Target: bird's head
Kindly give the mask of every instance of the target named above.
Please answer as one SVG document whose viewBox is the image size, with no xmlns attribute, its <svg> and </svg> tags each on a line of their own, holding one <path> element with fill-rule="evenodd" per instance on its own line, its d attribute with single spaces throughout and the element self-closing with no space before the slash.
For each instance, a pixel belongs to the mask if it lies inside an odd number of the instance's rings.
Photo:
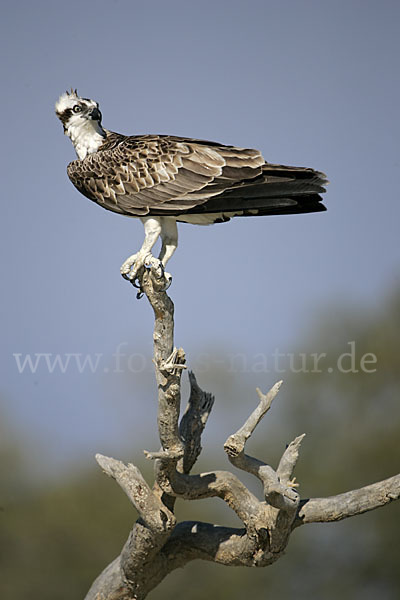
<svg viewBox="0 0 400 600">
<path fill-rule="evenodd" d="M 67 132 L 70 126 L 78 126 L 84 124 L 87 120 L 101 122 L 102 116 L 97 102 L 86 98 L 79 97 L 76 90 L 71 90 L 69 93 L 68 91 L 61 95 L 55 105 L 55 110 L 57 117 L 61 120 L 65 132 Z"/>
<path fill-rule="evenodd" d="M 97 139 L 99 136 L 104 137 L 105 133 L 101 125 L 102 116 L 97 102 L 90 99 L 80 97 L 76 90 L 71 89 L 60 96 L 55 105 L 55 111 L 62 124 L 64 129 L 64 133 L 70 137 L 80 158 L 85 155 L 96 150 L 95 146 L 98 146 Z"/>
</svg>

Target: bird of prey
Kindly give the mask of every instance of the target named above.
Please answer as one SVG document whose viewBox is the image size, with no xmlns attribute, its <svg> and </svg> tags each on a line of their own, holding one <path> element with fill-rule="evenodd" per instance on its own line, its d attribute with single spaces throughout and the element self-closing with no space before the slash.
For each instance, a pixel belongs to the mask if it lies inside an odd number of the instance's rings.
<svg viewBox="0 0 400 600">
<path fill-rule="evenodd" d="M 66 135 L 71 139 L 78 158 L 68 165 L 67 170 L 71 182 L 84 195 L 105 209 L 128 216 L 140 218 L 144 225 L 145 239 L 139 251 L 128 258 L 121 267 L 122 276 L 134 282 L 141 267 L 152 257 L 151 251 L 158 238 L 161 237 L 160 266 L 164 267 L 176 249 L 178 241 L 177 222 L 205 225 L 229 221 L 233 217 L 239 217 L 317 212 L 325 210 L 319 194 L 325 192 L 326 175 L 310 168 L 285 166 L 266 162 L 260 151 L 230 146 L 208 141 L 167 135 L 124 135 L 107 130 L 102 125 L 102 116 L 97 102 L 79 96 L 75 89 L 60 96 L 55 106 L 56 114 L 61 121 Z"/>
</svg>

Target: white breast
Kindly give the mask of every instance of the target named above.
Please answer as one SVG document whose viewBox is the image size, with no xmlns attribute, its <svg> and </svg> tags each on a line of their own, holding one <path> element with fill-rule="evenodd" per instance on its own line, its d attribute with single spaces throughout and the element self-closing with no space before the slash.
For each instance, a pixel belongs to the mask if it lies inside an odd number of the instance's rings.
<svg viewBox="0 0 400 600">
<path fill-rule="evenodd" d="M 101 145 L 105 137 L 105 133 L 97 121 L 91 120 L 84 120 L 84 121 L 69 126 L 66 132 L 73 144 L 78 157 L 78 158 L 83 159 L 89 154 L 96 152 Z"/>
</svg>

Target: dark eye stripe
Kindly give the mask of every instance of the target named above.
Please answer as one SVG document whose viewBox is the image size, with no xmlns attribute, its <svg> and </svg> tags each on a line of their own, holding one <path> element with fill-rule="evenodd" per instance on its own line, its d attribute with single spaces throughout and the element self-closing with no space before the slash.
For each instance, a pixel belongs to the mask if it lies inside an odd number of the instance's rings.
<svg viewBox="0 0 400 600">
<path fill-rule="evenodd" d="M 64 129 L 66 125 L 73 113 L 72 109 L 71 108 L 67 108 L 61 113 L 57 113 L 57 115 L 61 121 L 64 127 Z"/>
</svg>

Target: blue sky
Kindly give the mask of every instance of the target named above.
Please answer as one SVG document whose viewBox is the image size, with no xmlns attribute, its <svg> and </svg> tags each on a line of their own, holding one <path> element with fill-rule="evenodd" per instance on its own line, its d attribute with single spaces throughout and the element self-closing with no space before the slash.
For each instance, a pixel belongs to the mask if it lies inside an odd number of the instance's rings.
<svg viewBox="0 0 400 600">
<path fill-rule="evenodd" d="M 2 293 L 0 406 L 3 415 L 40 450 L 48 452 L 54 468 L 74 458 L 89 464 L 95 451 L 117 453 L 153 426 L 156 407 L 150 364 L 152 316 L 145 300 L 136 301 L 131 287 L 119 276 L 119 264 L 142 244 L 142 223 L 106 212 L 78 194 L 66 177 L 66 164 L 76 156 L 54 113 L 54 101 L 70 86 L 100 103 L 105 127 L 123 133 L 166 133 L 189 136 L 260 149 L 268 161 L 313 167 L 327 173 L 330 183 L 325 203 L 329 210 L 322 214 L 237 220 L 207 228 L 181 225 L 179 249 L 168 266 L 174 277 L 170 292 L 176 306 L 176 342 L 185 348 L 190 364 L 198 362 L 200 353 L 234 351 L 251 355 L 289 349 L 307 329 L 315 313 L 328 304 L 375 305 L 399 282 L 399 110 L 400 4 L 394 1 L 257 1 L 150 2 L 90 0 L 86 2 L 4 2 L 1 26 L 2 65 L 1 70 L 2 191 L 3 205 L 0 240 Z M 19 373 L 13 354 L 29 354 L 100 356 L 100 366 L 94 374 L 71 367 L 49 373 L 43 361 L 35 373 Z M 114 373 L 116 348 L 132 356 L 130 374 Z M 267 387 L 277 379 L 272 373 L 253 383 Z M 139 432 L 134 432 L 138 416 L 144 420 Z M 158 445 L 153 431 L 151 444 Z"/>
</svg>

